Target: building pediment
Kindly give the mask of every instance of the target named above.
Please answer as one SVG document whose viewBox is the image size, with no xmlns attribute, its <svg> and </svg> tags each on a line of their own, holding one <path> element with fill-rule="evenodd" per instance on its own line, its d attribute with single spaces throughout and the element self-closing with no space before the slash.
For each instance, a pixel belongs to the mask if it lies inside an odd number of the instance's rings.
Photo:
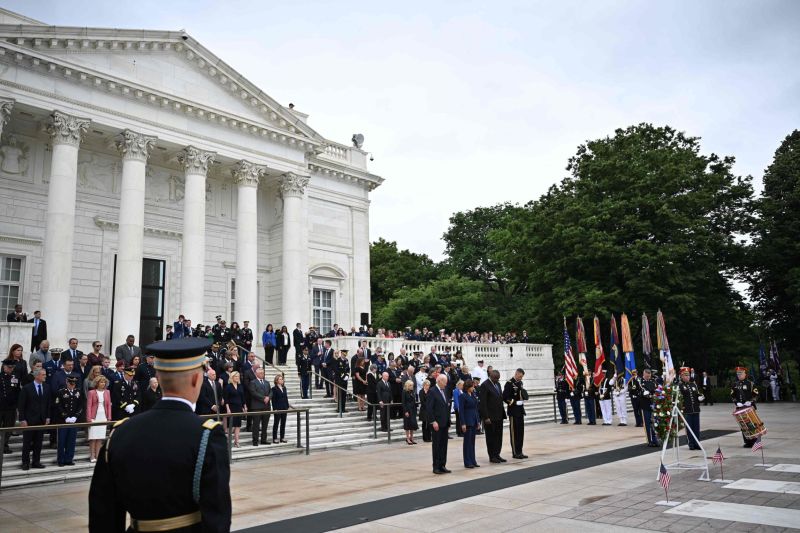
<svg viewBox="0 0 800 533">
<path fill-rule="evenodd" d="M 13 59 L 23 66 L 41 70 L 104 90 L 150 102 L 179 113 L 186 113 L 200 118 L 214 121 L 310 149 L 325 143 L 324 139 L 295 114 L 282 106 L 189 36 L 181 32 L 165 32 L 0 24 L 0 54 Z"/>
</svg>

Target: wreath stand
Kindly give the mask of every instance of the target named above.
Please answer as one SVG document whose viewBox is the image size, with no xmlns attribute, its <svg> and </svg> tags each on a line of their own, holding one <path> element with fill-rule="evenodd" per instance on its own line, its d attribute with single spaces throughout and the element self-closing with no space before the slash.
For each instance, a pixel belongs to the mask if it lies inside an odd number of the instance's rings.
<svg viewBox="0 0 800 533">
<path fill-rule="evenodd" d="M 671 437 L 663 441 L 661 455 L 661 463 L 669 470 L 701 470 L 702 474 L 698 480 L 703 481 L 710 481 L 707 455 L 705 450 L 700 441 L 686 421 L 678 405 L 678 393 L 675 387 L 673 387 L 673 404 L 668 432 Z M 702 463 L 697 463 L 681 462 L 680 457 L 679 434 L 679 419 L 682 420 L 687 431 L 694 438 L 703 454 L 703 458 Z M 670 440 L 672 440 L 674 455 L 673 462 L 667 463 L 666 459 L 667 451 L 667 446 Z"/>
</svg>

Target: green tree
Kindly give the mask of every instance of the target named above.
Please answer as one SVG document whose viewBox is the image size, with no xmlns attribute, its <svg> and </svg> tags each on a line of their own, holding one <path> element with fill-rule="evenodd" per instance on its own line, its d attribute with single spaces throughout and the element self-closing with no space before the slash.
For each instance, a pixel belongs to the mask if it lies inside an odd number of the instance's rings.
<svg viewBox="0 0 800 533">
<path fill-rule="evenodd" d="M 371 292 L 373 315 L 376 315 L 393 296 L 398 291 L 415 288 L 432 280 L 438 276 L 439 266 L 426 255 L 413 253 L 407 250 L 398 250 L 396 242 L 392 241 L 387 241 L 382 238 L 370 244 L 370 262 Z M 381 323 L 373 321 L 376 325 Z"/>
<path fill-rule="evenodd" d="M 674 360 L 706 368 L 715 361 L 726 364 L 747 348 L 750 313 L 730 281 L 743 264 L 744 246 L 735 236 L 748 230 L 749 219 L 747 210 L 752 193 L 750 179 L 732 175 L 733 158 L 700 154 L 699 140 L 669 128 L 643 124 L 616 131 L 614 136 L 581 144 L 567 168 L 572 175 L 530 204 L 506 226 L 488 232 L 500 261 L 513 267 L 515 277 L 527 280 L 529 295 L 514 312 L 537 338 L 556 343 L 560 339 L 562 313 L 583 315 L 591 338 L 591 317 L 596 313 L 603 319 L 603 338 L 607 342 L 609 313 L 628 312 L 635 337 L 639 334 L 639 315 L 645 310 L 654 321 L 657 308 L 664 310 Z"/>
<path fill-rule="evenodd" d="M 751 284 L 751 296 L 766 331 L 777 339 L 781 352 L 797 354 L 797 347 L 800 342 L 800 330 L 797 325 L 800 314 L 800 130 L 795 130 L 785 138 L 775 153 L 772 164 L 766 169 L 763 180 L 763 194 L 755 203 L 757 219 L 754 225 L 753 242 L 750 252 L 749 280 Z"/>
</svg>

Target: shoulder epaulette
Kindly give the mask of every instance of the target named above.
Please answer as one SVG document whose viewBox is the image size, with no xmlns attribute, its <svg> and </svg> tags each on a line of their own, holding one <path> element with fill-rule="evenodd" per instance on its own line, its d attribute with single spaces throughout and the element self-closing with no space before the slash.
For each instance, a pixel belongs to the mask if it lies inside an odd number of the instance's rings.
<svg viewBox="0 0 800 533">
<path fill-rule="evenodd" d="M 112 427 L 115 428 L 119 426 L 130 419 L 130 417 L 128 417 L 121 419 L 114 423 Z"/>
<path fill-rule="evenodd" d="M 213 430 L 216 427 L 221 425 L 220 422 L 216 421 L 212 419 L 208 419 L 203 422 L 202 427 L 209 430 Z"/>
</svg>

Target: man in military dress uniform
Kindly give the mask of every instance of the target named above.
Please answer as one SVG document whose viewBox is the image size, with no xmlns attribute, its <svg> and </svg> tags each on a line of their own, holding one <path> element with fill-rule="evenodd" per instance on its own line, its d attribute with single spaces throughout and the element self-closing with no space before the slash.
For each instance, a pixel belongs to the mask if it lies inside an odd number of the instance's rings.
<svg viewBox="0 0 800 533">
<path fill-rule="evenodd" d="M 583 398 L 586 416 L 588 420 L 586 425 L 596 425 L 596 404 L 597 392 L 592 381 L 590 372 L 587 370 L 580 373 L 575 385 L 575 395 Z"/>
<path fill-rule="evenodd" d="M 756 410 L 756 402 L 758 398 L 759 391 L 752 381 L 747 378 L 747 370 L 745 366 L 740 366 L 735 368 L 737 378 L 731 389 L 731 397 L 737 409 L 748 407 L 752 407 Z M 747 439 L 743 433 L 744 446 L 749 448 L 753 446 L 757 439 Z"/>
<path fill-rule="evenodd" d="M 249 325 L 249 321 L 243 321 L 243 326 L 240 332 L 240 341 L 243 346 L 246 350 L 250 351 L 252 350 L 253 332 Z"/>
<path fill-rule="evenodd" d="M 566 401 L 569 396 L 569 385 L 560 372 L 556 378 L 555 388 L 557 404 L 561 420 L 560 424 L 568 424 L 567 416 Z"/>
<path fill-rule="evenodd" d="M 689 449 L 701 449 L 698 441 L 700 434 L 700 402 L 704 399 L 696 383 L 690 380 L 691 371 L 689 367 L 682 367 L 680 370 L 680 380 L 678 387 L 683 399 L 683 414 L 687 424 L 687 437 Z"/>
<path fill-rule="evenodd" d="M 74 376 L 68 376 L 66 382 L 66 386 L 57 391 L 55 398 L 53 417 L 56 424 L 74 424 L 80 419 L 83 413 L 86 400 L 82 392 L 77 386 L 78 378 Z M 57 463 L 59 467 L 75 465 L 73 461 L 77 436 L 77 428 L 62 427 L 58 429 Z"/>
<path fill-rule="evenodd" d="M 115 383 L 113 387 L 111 396 L 113 420 L 120 420 L 135 414 L 139 404 L 139 390 L 138 383 L 133 379 L 135 370 L 129 367 L 125 369 L 123 375 L 124 379 Z"/>
<path fill-rule="evenodd" d="M 513 378 L 509 379 L 504 387 L 503 394 L 503 399 L 507 406 L 507 410 L 510 426 L 510 433 L 513 459 L 525 459 L 529 457 L 523 453 L 524 433 L 524 417 L 526 413 L 524 408 L 524 404 L 528 397 L 528 394 L 523 387 L 522 380 L 524 376 L 524 369 L 518 368 L 515 373 Z"/>
<path fill-rule="evenodd" d="M 140 415 L 118 421 L 100 452 L 91 483 L 89 497 L 89 532 L 94 533 L 116 533 L 125 531 L 126 513 L 131 517 L 130 531 L 226 532 L 230 530 L 231 519 L 230 474 L 226 440 L 221 424 L 213 420 L 203 420 L 194 414 L 194 405 L 203 383 L 203 367 L 208 340 L 203 338 L 183 338 L 169 341 L 159 341 L 146 348 L 156 355 L 155 365 L 164 396 L 151 409 Z"/>
<path fill-rule="evenodd" d="M 17 362 L 10 358 L 3 361 L 2 366 L 2 372 L 0 375 L 0 427 L 15 427 L 16 421 L 18 400 L 21 387 L 21 382 L 13 372 Z M 13 453 L 8 443 L 11 433 L 9 432 L 4 432 L 3 453 L 8 454 Z"/>
<path fill-rule="evenodd" d="M 656 382 L 652 377 L 650 368 L 643 369 L 643 377 L 641 381 L 642 389 L 642 397 L 640 402 L 648 446 L 651 447 L 659 447 L 658 440 L 653 424 L 652 407 L 653 398 L 657 387 Z"/>
<path fill-rule="evenodd" d="M 615 391 L 615 374 L 613 370 L 606 365 L 605 374 L 599 386 L 599 398 L 604 427 L 605 426 L 612 425 L 613 420 L 612 407 L 612 398 Z"/>
<path fill-rule="evenodd" d="M 139 390 L 144 391 L 149 385 L 151 378 L 156 377 L 156 374 L 154 366 L 154 355 L 148 352 L 145 357 L 145 361 L 138 366 L 135 373 L 135 381 L 137 382 Z"/>
<path fill-rule="evenodd" d="M 631 370 L 631 377 L 628 381 L 627 386 L 628 393 L 630 397 L 634 416 L 635 417 L 636 427 L 642 427 L 643 423 L 641 403 L 642 393 L 643 391 L 641 383 L 638 377 L 638 372 L 635 368 Z"/>
<path fill-rule="evenodd" d="M 340 350 L 339 358 L 334 363 L 334 368 L 335 382 L 338 386 L 336 391 L 337 408 L 339 412 L 346 412 L 347 387 L 350 376 L 350 367 L 348 361 L 348 350 Z"/>
<path fill-rule="evenodd" d="M 619 421 L 618 426 L 627 426 L 627 383 L 625 379 L 625 374 L 624 370 L 620 373 L 616 374 L 615 382 L 616 386 L 613 393 L 617 414 Z M 612 363 L 612 364 L 616 372 L 616 366 Z"/>
<path fill-rule="evenodd" d="M 573 385 L 573 389 L 569 393 L 569 399 L 572 410 L 575 425 L 581 425 L 582 421 L 581 400 L 582 396 L 579 390 L 580 379 L 576 378 Z"/>
<path fill-rule="evenodd" d="M 297 368 L 297 372 L 301 382 L 302 399 L 307 399 L 309 395 L 310 383 L 310 372 L 312 365 L 309 356 L 309 347 L 304 346 L 301 353 L 296 355 L 295 360 Z"/>
</svg>

